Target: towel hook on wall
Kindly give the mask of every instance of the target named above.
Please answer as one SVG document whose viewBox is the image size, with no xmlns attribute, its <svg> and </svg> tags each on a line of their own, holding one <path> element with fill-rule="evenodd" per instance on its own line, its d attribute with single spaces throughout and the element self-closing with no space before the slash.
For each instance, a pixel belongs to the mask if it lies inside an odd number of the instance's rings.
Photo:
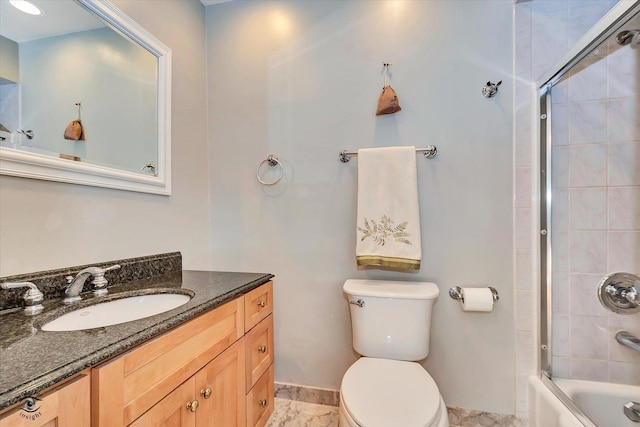
<svg viewBox="0 0 640 427">
<path fill-rule="evenodd" d="M 496 83 L 491 83 L 491 81 L 488 81 L 484 87 L 482 89 L 482 95 L 487 98 L 490 98 L 496 95 L 498 91 L 498 87 L 501 85 L 502 81 L 501 80 Z"/>
</svg>

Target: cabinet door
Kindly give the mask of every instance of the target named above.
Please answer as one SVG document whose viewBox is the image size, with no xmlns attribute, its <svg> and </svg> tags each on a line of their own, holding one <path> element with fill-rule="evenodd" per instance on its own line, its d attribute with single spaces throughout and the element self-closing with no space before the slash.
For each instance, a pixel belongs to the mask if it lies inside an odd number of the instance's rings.
<svg viewBox="0 0 640 427">
<path fill-rule="evenodd" d="M 89 427 L 91 418 L 90 409 L 90 379 L 89 375 L 84 375 L 75 380 L 47 393 L 39 399 L 34 401 L 35 405 L 29 407 L 29 409 L 23 408 L 16 409 L 1 417 L 0 418 L 0 427 Z"/>
<path fill-rule="evenodd" d="M 170 393 L 130 425 L 132 427 L 195 427 L 195 416 L 196 412 L 199 408 L 200 399 L 196 399 L 194 394 L 195 382 L 194 378 L 192 377 Z"/>
<path fill-rule="evenodd" d="M 196 423 L 198 427 L 210 426 L 221 427 L 231 427 L 244 426 L 246 413 L 245 408 L 245 342 L 242 338 L 217 357 L 196 374 L 196 396 L 201 403 L 196 414 Z"/>
</svg>

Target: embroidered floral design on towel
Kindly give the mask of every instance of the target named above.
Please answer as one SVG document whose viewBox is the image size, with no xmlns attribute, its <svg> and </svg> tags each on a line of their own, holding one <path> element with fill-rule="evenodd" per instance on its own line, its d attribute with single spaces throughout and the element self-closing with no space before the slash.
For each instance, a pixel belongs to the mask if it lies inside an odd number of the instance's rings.
<svg viewBox="0 0 640 427">
<path fill-rule="evenodd" d="M 363 233 L 361 240 L 362 241 L 369 237 L 370 237 L 380 246 L 384 246 L 388 238 L 393 238 L 395 242 L 400 242 L 405 244 L 412 245 L 412 243 L 405 237 L 409 237 L 409 234 L 404 231 L 407 227 L 408 222 L 404 222 L 394 227 L 394 221 L 385 215 L 383 215 L 378 225 L 375 220 L 368 221 L 366 217 L 364 219 L 364 227 L 366 228 L 357 227 L 358 231 Z"/>
</svg>

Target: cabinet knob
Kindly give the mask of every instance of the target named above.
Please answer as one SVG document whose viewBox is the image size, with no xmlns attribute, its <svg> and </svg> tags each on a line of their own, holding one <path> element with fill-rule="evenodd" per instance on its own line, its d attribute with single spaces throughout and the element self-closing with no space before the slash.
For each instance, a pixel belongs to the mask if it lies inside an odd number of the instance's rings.
<svg viewBox="0 0 640 427">
<path fill-rule="evenodd" d="M 266 346 L 262 345 L 261 344 L 258 348 L 259 353 L 265 353 L 267 350 Z"/>
<path fill-rule="evenodd" d="M 194 399 L 193 401 L 189 401 L 186 406 L 187 406 L 187 409 L 192 412 L 196 412 L 196 411 L 198 407 L 199 403 L 198 401 Z"/>
<path fill-rule="evenodd" d="M 264 308 L 266 306 L 266 302 L 263 300 L 259 300 L 257 304 L 259 307 Z"/>
<path fill-rule="evenodd" d="M 211 397 L 212 391 L 213 390 L 209 387 L 205 388 L 207 389 L 203 389 L 200 391 L 200 395 L 204 398 L 207 399 Z"/>
<path fill-rule="evenodd" d="M 264 408 L 265 407 L 266 407 L 268 402 L 267 401 L 266 399 L 260 399 L 262 400 L 258 400 L 260 401 L 258 402 L 260 406 Z"/>
</svg>

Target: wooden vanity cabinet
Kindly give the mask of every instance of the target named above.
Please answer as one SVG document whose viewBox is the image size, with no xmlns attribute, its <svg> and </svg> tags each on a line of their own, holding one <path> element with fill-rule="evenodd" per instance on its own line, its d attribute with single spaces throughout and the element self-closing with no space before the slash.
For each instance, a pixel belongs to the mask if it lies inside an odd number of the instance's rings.
<svg viewBox="0 0 640 427">
<path fill-rule="evenodd" d="M 199 427 L 205 426 L 236 427 L 245 425 L 244 390 L 244 382 L 238 381 L 244 378 L 245 365 L 244 360 L 244 340 L 239 340 L 229 348 L 165 397 L 131 424 L 132 427 L 154 426 Z"/>
<path fill-rule="evenodd" d="M 151 340 L 116 358 L 92 369 L 92 427 L 186 426 L 260 427 L 265 425 L 273 409 L 273 360 L 272 281 L 261 286 L 156 338 Z M 248 402 L 258 407 L 247 408 Z M 247 319 L 252 327 L 246 329 Z"/>
<path fill-rule="evenodd" d="M 20 407 L 0 416 L 0 427 L 62 427 L 89 426 L 91 415 L 90 392 L 90 376 L 84 374 L 38 397 L 35 406 L 28 411 Z"/>
</svg>

